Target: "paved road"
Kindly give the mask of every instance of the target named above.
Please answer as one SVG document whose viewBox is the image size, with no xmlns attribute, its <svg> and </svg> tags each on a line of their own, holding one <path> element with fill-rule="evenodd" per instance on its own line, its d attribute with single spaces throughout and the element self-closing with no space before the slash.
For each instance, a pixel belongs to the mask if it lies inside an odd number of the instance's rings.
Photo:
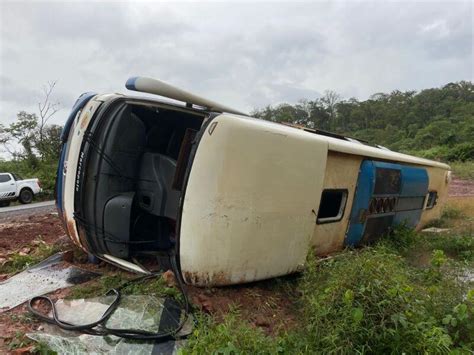
<svg viewBox="0 0 474 355">
<path fill-rule="evenodd" d="M 8 207 L 0 207 L 0 220 L 5 219 L 12 217 L 23 216 L 27 216 L 37 214 L 41 214 L 55 212 L 56 210 L 54 201 L 46 201 L 24 205 L 19 205 Z"/>
</svg>

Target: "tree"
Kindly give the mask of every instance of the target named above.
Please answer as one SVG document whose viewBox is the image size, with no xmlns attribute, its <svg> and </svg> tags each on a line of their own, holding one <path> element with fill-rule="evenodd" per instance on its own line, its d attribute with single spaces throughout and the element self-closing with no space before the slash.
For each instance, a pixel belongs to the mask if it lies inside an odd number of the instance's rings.
<svg viewBox="0 0 474 355">
<path fill-rule="evenodd" d="M 61 127 L 57 125 L 50 125 L 49 121 L 59 109 L 59 103 L 51 101 L 52 94 L 57 81 L 52 81 L 43 87 L 43 98 L 38 104 L 38 114 L 21 111 L 17 114 L 16 121 L 7 126 L 0 125 L 0 143 L 4 148 L 12 156 L 14 160 L 21 160 L 26 162 L 32 169 L 36 169 L 40 163 L 56 161 L 59 155 Z"/>
<path fill-rule="evenodd" d="M 43 140 L 41 145 L 37 146 L 37 148 L 43 160 L 48 161 L 55 161 L 59 156 L 61 148 L 61 138 L 62 126 L 51 124 L 53 125 L 48 125 L 43 128 Z"/>
<path fill-rule="evenodd" d="M 37 134 L 36 136 L 37 130 L 38 120 L 36 115 L 21 110 L 17 115 L 17 120 L 4 129 L 6 133 L 6 138 L 7 142 L 16 141 L 23 147 L 23 151 L 19 151 L 17 150 L 13 151 L 13 155 L 14 159 L 26 159 L 34 168 L 39 163 L 34 150 L 36 144 Z"/>
<path fill-rule="evenodd" d="M 56 85 L 57 81 L 51 81 L 43 86 L 43 100 L 38 103 L 39 119 L 37 124 L 38 128 L 38 140 L 36 144 L 37 149 L 41 152 L 45 151 L 50 149 L 46 146 L 51 142 L 45 142 L 45 129 L 48 122 L 59 110 L 59 102 L 55 102 L 51 101 L 51 96 Z M 43 158 L 42 153 L 41 156 Z"/>
<path fill-rule="evenodd" d="M 321 99 L 321 101 L 328 112 L 330 121 L 329 122 L 329 128 L 333 130 L 336 125 L 336 111 L 337 103 L 341 100 L 341 96 L 336 92 L 332 90 L 325 90 L 324 95 Z"/>
</svg>

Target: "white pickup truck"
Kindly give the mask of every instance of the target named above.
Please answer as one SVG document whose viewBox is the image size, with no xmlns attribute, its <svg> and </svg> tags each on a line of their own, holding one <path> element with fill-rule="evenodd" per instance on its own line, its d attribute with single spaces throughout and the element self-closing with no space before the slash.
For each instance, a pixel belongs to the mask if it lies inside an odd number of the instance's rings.
<svg viewBox="0 0 474 355">
<path fill-rule="evenodd" d="M 11 201 L 18 200 L 23 204 L 27 204 L 32 202 L 34 195 L 42 191 L 38 178 L 28 179 L 22 179 L 19 175 L 11 173 L 0 173 L 0 207 L 4 207 L 9 205 Z"/>
</svg>

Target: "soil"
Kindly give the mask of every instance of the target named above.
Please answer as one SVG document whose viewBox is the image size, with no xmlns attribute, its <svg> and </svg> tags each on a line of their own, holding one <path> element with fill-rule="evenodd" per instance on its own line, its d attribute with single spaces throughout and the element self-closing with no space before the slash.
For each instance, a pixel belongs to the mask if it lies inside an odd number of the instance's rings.
<svg viewBox="0 0 474 355">
<path fill-rule="evenodd" d="M 19 251 L 23 248 L 34 246 L 34 241 L 40 239 L 49 244 L 53 244 L 59 241 L 69 243 L 69 239 L 67 238 L 60 221 L 56 213 L 48 213 L 41 215 L 31 215 L 27 217 L 18 216 L 0 221 L 0 257 Z"/>
<path fill-rule="evenodd" d="M 229 310 L 238 309 L 243 319 L 247 319 L 252 326 L 261 328 L 266 334 L 273 335 L 296 326 L 298 315 L 294 301 L 298 297 L 292 297 L 297 291 L 282 287 L 277 281 L 271 280 L 244 285 L 228 287 L 206 289 L 188 286 L 188 294 L 191 301 L 196 307 L 220 320 Z M 63 250 L 73 247 L 66 236 L 61 223 L 56 213 L 48 211 L 34 214 L 17 215 L 0 220 L 0 264 L 9 258 L 11 254 L 20 252 L 31 253 L 38 244 L 38 238 L 49 244 L 60 243 Z M 9 344 L 17 335 L 36 330 L 42 326 L 40 322 L 28 315 L 27 305 L 23 304 L 9 311 L 0 313 L 0 353 L 13 353 L 9 348 Z M 447 201 L 457 205 L 462 203 L 465 196 L 474 196 L 474 181 L 467 181 L 454 178 L 451 184 L 449 193 L 452 197 Z M 114 268 L 103 263 L 95 264 L 84 264 L 86 257 L 77 254 L 76 249 L 72 262 L 82 268 L 103 273 L 115 273 Z M 69 293 L 68 289 L 56 291 L 48 295 L 54 300 L 66 297 Z M 166 277 L 170 284 L 174 282 L 168 272 Z M 25 349 L 24 353 L 28 353 L 32 348 L 25 344 Z M 292 279 L 298 276 L 290 276 L 286 278 Z M 3 274 L 3 279 L 9 276 Z"/>
<path fill-rule="evenodd" d="M 274 280 L 265 281 L 242 285 L 217 288 L 212 288 L 206 289 L 194 287 L 188 287 L 188 295 L 193 304 L 204 312 L 214 316 L 218 320 L 222 320 L 222 317 L 231 310 L 237 310 L 244 319 L 248 320 L 251 325 L 255 327 L 260 327 L 267 335 L 275 335 L 283 331 L 289 330 L 296 325 L 298 316 L 297 308 L 294 301 L 297 297 L 291 297 L 298 291 L 280 288 L 276 287 Z M 294 278 L 297 276 L 289 276 L 285 279 Z"/>
<path fill-rule="evenodd" d="M 449 196 L 474 196 L 474 180 L 465 180 L 454 177 L 449 186 Z"/>
</svg>

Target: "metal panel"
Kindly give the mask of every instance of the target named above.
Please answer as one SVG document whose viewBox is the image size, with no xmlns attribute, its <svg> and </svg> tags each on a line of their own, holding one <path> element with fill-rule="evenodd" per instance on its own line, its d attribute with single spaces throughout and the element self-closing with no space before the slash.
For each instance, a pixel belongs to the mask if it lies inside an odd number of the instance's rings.
<svg viewBox="0 0 474 355">
<path fill-rule="evenodd" d="M 345 245 L 355 246 L 372 242 L 385 233 L 389 231 L 391 227 L 403 223 L 414 228 L 420 220 L 423 209 L 424 200 L 428 189 L 429 178 L 426 169 L 390 163 L 367 160 L 362 162 L 348 229 L 346 234 Z"/>
<path fill-rule="evenodd" d="M 257 120 L 220 115 L 213 120 L 214 129 L 205 131 L 199 143 L 190 173 L 184 199 L 180 231 L 180 264 L 182 273 L 186 282 L 199 285 L 221 285 L 248 282 L 291 273 L 303 267 L 310 244 L 324 179 L 327 154 L 327 146 L 325 141 L 299 130 L 288 131 L 287 127 Z"/>
</svg>

